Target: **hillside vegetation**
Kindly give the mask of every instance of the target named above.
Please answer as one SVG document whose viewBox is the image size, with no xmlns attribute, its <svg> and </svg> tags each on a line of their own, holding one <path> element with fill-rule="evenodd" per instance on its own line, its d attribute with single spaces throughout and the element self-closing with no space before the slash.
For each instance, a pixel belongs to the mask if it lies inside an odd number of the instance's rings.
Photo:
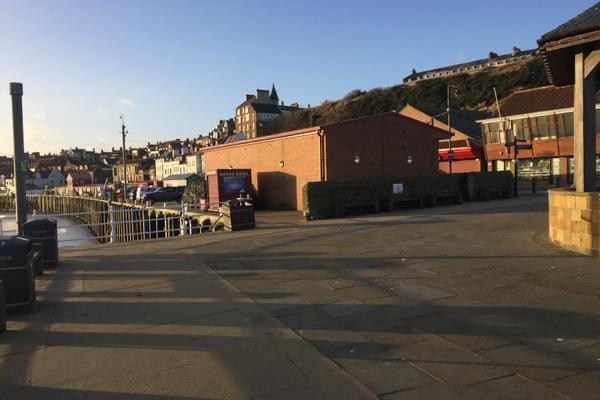
<svg viewBox="0 0 600 400">
<path fill-rule="evenodd" d="M 458 87 L 451 95 L 451 107 L 476 110 L 485 110 L 494 105 L 494 96 L 492 87 L 496 87 L 500 99 L 519 89 L 543 86 L 548 84 L 541 58 L 536 58 L 526 63 L 487 70 L 474 74 L 463 74 L 420 82 L 413 86 L 399 85 L 386 88 L 377 88 L 367 91 L 353 90 L 340 100 L 324 102 L 318 106 L 298 111 L 291 115 L 271 122 L 268 128 L 270 133 L 281 132 L 371 115 L 392 110 L 401 110 L 407 103 L 417 107 L 446 108 L 446 100 L 447 82 Z"/>
</svg>

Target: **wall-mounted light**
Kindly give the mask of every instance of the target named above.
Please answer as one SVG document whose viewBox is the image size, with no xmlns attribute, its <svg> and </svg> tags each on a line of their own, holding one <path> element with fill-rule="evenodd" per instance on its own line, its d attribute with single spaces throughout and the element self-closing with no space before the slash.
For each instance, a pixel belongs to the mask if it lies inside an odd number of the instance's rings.
<svg viewBox="0 0 600 400">
<path fill-rule="evenodd" d="M 356 166 L 357 165 L 360 163 L 360 156 L 358 155 L 354 155 L 353 158 L 353 162 Z"/>
<path fill-rule="evenodd" d="M 229 169 L 232 170 L 233 168 L 232 164 L 231 166 L 230 164 Z"/>
<path fill-rule="evenodd" d="M 279 165 L 282 169 L 283 168 L 285 164 L 283 160 L 282 159 L 279 163 Z"/>
<path fill-rule="evenodd" d="M 410 166 L 411 165 L 413 161 L 413 157 L 410 155 L 408 156 L 407 157 L 407 162 Z"/>
</svg>

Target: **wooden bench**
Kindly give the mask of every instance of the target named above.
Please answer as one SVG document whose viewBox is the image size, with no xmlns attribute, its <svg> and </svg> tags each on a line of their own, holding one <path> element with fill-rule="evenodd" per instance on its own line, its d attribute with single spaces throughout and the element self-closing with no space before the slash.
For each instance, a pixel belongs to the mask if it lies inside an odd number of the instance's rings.
<svg viewBox="0 0 600 400">
<path fill-rule="evenodd" d="M 446 199 L 450 200 L 453 204 L 460 204 L 463 202 L 462 199 L 462 193 L 460 192 L 447 192 L 443 193 L 437 193 L 432 196 L 432 200 L 433 206 L 437 206 L 439 200 L 442 199 Z"/>
<path fill-rule="evenodd" d="M 510 191 L 507 189 L 494 188 L 496 189 L 483 189 L 478 192 L 478 196 L 479 200 L 485 201 L 490 200 L 494 198 L 509 198 L 510 196 Z"/>
<path fill-rule="evenodd" d="M 339 198 L 334 201 L 334 211 L 335 217 L 343 217 L 347 215 L 348 209 L 365 208 L 372 209 L 374 213 L 378 213 L 380 208 L 379 206 L 379 202 L 375 200 L 363 200 L 359 199 L 353 200 Z"/>
<path fill-rule="evenodd" d="M 417 208 L 423 208 L 425 203 L 424 201 L 424 197 L 422 196 L 408 196 L 406 197 L 401 197 L 395 198 L 391 201 L 393 201 L 393 209 L 400 208 L 396 206 L 398 205 L 396 204 L 404 204 L 409 203 L 418 205 L 417 206 Z"/>
</svg>

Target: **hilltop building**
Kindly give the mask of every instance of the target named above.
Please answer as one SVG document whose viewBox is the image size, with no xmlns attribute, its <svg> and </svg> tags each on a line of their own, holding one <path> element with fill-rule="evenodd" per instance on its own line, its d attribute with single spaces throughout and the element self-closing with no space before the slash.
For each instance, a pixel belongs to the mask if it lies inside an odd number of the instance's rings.
<svg viewBox="0 0 600 400">
<path fill-rule="evenodd" d="M 220 120 L 218 124 L 208 135 L 209 140 L 207 144 L 210 145 L 214 145 L 220 143 L 227 137 L 235 133 L 235 123 L 233 118 L 225 120 Z"/>
<path fill-rule="evenodd" d="M 299 110 L 299 106 L 296 102 L 289 106 L 285 106 L 283 101 L 280 102 L 277 92 L 273 83 L 271 91 L 259 89 L 256 90 L 256 95 L 246 95 L 246 100 L 235 109 L 235 132 L 244 134 L 244 138 L 251 139 L 265 135 L 265 126 L 271 121 L 285 115 L 288 115 L 295 111 Z"/>
<path fill-rule="evenodd" d="M 435 69 L 419 72 L 413 69 L 411 74 L 402 79 L 404 84 L 412 85 L 425 80 L 440 78 L 446 78 L 455 75 L 465 73 L 476 73 L 489 68 L 499 67 L 524 62 L 530 60 L 538 54 L 538 50 L 536 49 L 521 51 L 518 47 L 513 47 L 511 53 L 499 56 L 493 52 L 489 53 L 488 58 L 454 65 L 447 66 Z"/>
</svg>

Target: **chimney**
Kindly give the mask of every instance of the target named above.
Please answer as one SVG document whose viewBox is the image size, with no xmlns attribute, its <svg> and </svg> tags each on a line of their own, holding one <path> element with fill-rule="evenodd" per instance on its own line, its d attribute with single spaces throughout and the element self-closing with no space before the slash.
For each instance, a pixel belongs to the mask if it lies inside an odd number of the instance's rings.
<svg viewBox="0 0 600 400">
<path fill-rule="evenodd" d="M 519 47 L 513 46 L 512 51 L 512 56 L 515 56 L 521 52 L 521 49 L 517 48 Z"/>
<path fill-rule="evenodd" d="M 489 61 L 490 60 L 494 59 L 498 57 L 498 54 L 494 52 L 491 52 L 490 50 L 488 57 Z"/>
<path fill-rule="evenodd" d="M 284 106 L 284 101 L 281 101 L 281 106 Z"/>
<path fill-rule="evenodd" d="M 247 94 L 246 97 L 246 101 L 250 100 L 255 96 L 251 94 Z"/>
<path fill-rule="evenodd" d="M 413 67 L 412 72 L 413 75 L 417 73 L 415 67 L 414 69 Z"/>
</svg>

